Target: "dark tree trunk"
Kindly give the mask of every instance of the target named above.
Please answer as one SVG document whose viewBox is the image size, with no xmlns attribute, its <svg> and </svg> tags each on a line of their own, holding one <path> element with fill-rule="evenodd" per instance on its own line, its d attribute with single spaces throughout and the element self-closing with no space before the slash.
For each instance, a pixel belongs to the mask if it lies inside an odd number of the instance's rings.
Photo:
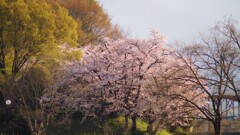
<svg viewBox="0 0 240 135">
<path fill-rule="evenodd" d="M 132 118 L 132 124 L 131 131 L 133 134 L 136 130 L 136 119 L 137 117 L 136 116 L 132 116 L 131 120 Z"/>
<path fill-rule="evenodd" d="M 105 119 L 102 119 L 101 122 L 102 131 L 102 135 L 107 135 L 107 123 Z"/>
<path fill-rule="evenodd" d="M 153 135 L 153 125 L 154 121 L 150 120 L 148 121 L 147 132 L 148 134 Z"/>
<path fill-rule="evenodd" d="M 5 48 L 6 48 L 3 37 L 3 31 L 4 27 L 2 26 L 0 29 L 0 70 L 2 74 L 2 75 L 6 75 L 6 71 L 5 60 Z"/>
<path fill-rule="evenodd" d="M 127 131 L 128 127 L 128 115 L 125 115 L 125 128 Z"/>
<path fill-rule="evenodd" d="M 219 119 L 215 120 L 213 124 L 214 128 L 215 135 L 220 135 L 221 129 L 221 120 L 217 120 Z"/>
</svg>

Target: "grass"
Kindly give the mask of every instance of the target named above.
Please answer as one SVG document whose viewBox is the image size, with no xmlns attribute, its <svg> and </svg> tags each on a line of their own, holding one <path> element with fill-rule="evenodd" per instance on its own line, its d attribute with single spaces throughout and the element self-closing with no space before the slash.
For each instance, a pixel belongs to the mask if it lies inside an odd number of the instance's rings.
<svg viewBox="0 0 240 135">
<path fill-rule="evenodd" d="M 99 120 L 92 118 L 90 119 L 86 119 L 81 125 L 80 122 L 82 120 L 78 119 L 80 120 L 75 119 L 74 122 L 72 122 L 71 126 L 67 127 L 63 125 L 61 126 L 54 126 L 55 124 L 48 128 L 47 133 L 49 135 L 101 135 L 102 131 L 101 125 Z M 107 123 L 107 131 L 109 135 L 130 135 L 130 128 L 132 122 L 129 118 L 129 128 L 127 129 L 124 128 L 124 121 L 125 121 L 124 117 L 117 117 L 119 118 L 110 119 Z M 143 135 L 147 134 L 145 132 L 147 128 L 148 123 L 141 120 L 137 120 L 137 130 L 135 134 L 138 135 Z M 171 135 L 170 133 L 165 130 L 162 131 L 157 133 L 157 135 Z"/>
<path fill-rule="evenodd" d="M 160 133 L 160 131 L 155 135 L 173 135 L 170 133 L 166 130 L 162 130 Z"/>
</svg>

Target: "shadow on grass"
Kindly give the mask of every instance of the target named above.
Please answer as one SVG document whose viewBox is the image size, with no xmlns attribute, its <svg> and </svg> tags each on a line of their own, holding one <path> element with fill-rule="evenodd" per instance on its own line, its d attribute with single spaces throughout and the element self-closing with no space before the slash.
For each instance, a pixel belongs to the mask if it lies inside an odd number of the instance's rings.
<svg viewBox="0 0 240 135">
<path fill-rule="evenodd" d="M 69 120 L 69 124 L 63 123 L 65 124 L 60 124 L 58 121 L 60 120 L 55 120 L 55 123 L 53 123 L 48 127 L 47 134 L 50 135 L 102 135 L 103 131 L 99 119 L 93 118 L 88 118 L 83 121 L 81 124 L 82 118 L 80 114 L 75 114 L 72 119 L 71 122 Z M 106 130 L 105 129 L 107 135 L 146 135 L 147 123 L 147 122 L 141 120 L 137 120 L 137 131 L 133 133 L 130 132 L 132 122 L 130 118 L 128 123 L 129 127 L 127 129 L 124 127 L 125 123 L 125 118 L 121 116 L 120 117 L 112 118 L 107 121 Z M 171 135 L 170 133 L 165 130 L 162 131 L 157 133 L 157 135 Z"/>
<path fill-rule="evenodd" d="M 81 121 L 83 119 L 75 117 L 76 118 L 72 119 L 71 124 L 59 124 L 58 122 L 50 124 L 52 125 L 48 127 L 47 134 L 50 135 L 100 135 L 104 132 L 103 131 L 101 127 L 101 121 L 100 123 L 99 119 L 93 118 L 87 118 L 82 124 Z M 119 117 L 117 118 L 113 118 L 107 121 L 107 123 L 106 130 L 108 135 L 130 135 L 129 128 L 127 129 L 124 128 L 124 119 L 123 117 Z M 143 128 L 140 126 L 142 125 L 138 125 L 141 129 L 137 129 L 137 131 L 131 135 L 144 135 L 145 128 Z M 131 125 L 131 122 L 129 122 L 129 125 Z"/>
</svg>

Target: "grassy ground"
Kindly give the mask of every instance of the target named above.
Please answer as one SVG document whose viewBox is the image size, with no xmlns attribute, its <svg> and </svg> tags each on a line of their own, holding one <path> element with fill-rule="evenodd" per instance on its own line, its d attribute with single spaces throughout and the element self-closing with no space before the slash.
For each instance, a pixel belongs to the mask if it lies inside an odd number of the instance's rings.
<svg viewBox="0 0 240 135">
<path fill-rule="evenodd" d="M 64 126 L 64 125 L 56 127 L 54 126 L 50 127 L 47 132 L 48 135 L 101 135 L 102 131 L 100 122 L 96 119 L 89 119 L 85 120 L 81 125 L 80 120 L 75 119 L 71 124 L 71 126 Z M 130 132 L 131 120 L 129 120 L 129 127 L 128 129 L 124 129 L 124 117 L 120 117 L 118 118 L 112 119 L 108 121 L 107 125 L 107 129 L 108 135 L 130 135 Z M 147 127 L 147 123 L 143 121 L 139 120 L 137 120 L 137 130 L 135 134 L 138 135 L 143 135 L 147 134 L 145 132 Z M 171 135 L 170 133 L 165 130 L 157 132 L 157 135 Z"/>
</svg>

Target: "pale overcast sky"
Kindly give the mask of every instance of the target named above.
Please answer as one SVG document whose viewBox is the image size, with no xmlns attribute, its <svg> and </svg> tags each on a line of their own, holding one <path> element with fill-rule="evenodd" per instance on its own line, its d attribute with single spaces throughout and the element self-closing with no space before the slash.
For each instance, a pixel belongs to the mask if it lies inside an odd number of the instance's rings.
<svg viewBox="0 0 240 135">
<path fill-rule="evenodd" d="M 224 16 L 232 16 L 233 19 L 240 21 L 240 0 L 98 0 L 105 10 L 110 16 L 112 18 L 112 22 L 119 25 L 125 31 L 129 31 L 132 38 L 145 38 L 148 36 L 150 28 L 157 28 L 162 34 L 166 35 L 169 42 L 180 41 L 187 42 L 187 43 L 192 41 L 198 37 L 200 32 L 202 33 L 206 33 L 208 29 L 212 26 L 218 21 L 224 20 Z"/>
</svg>

